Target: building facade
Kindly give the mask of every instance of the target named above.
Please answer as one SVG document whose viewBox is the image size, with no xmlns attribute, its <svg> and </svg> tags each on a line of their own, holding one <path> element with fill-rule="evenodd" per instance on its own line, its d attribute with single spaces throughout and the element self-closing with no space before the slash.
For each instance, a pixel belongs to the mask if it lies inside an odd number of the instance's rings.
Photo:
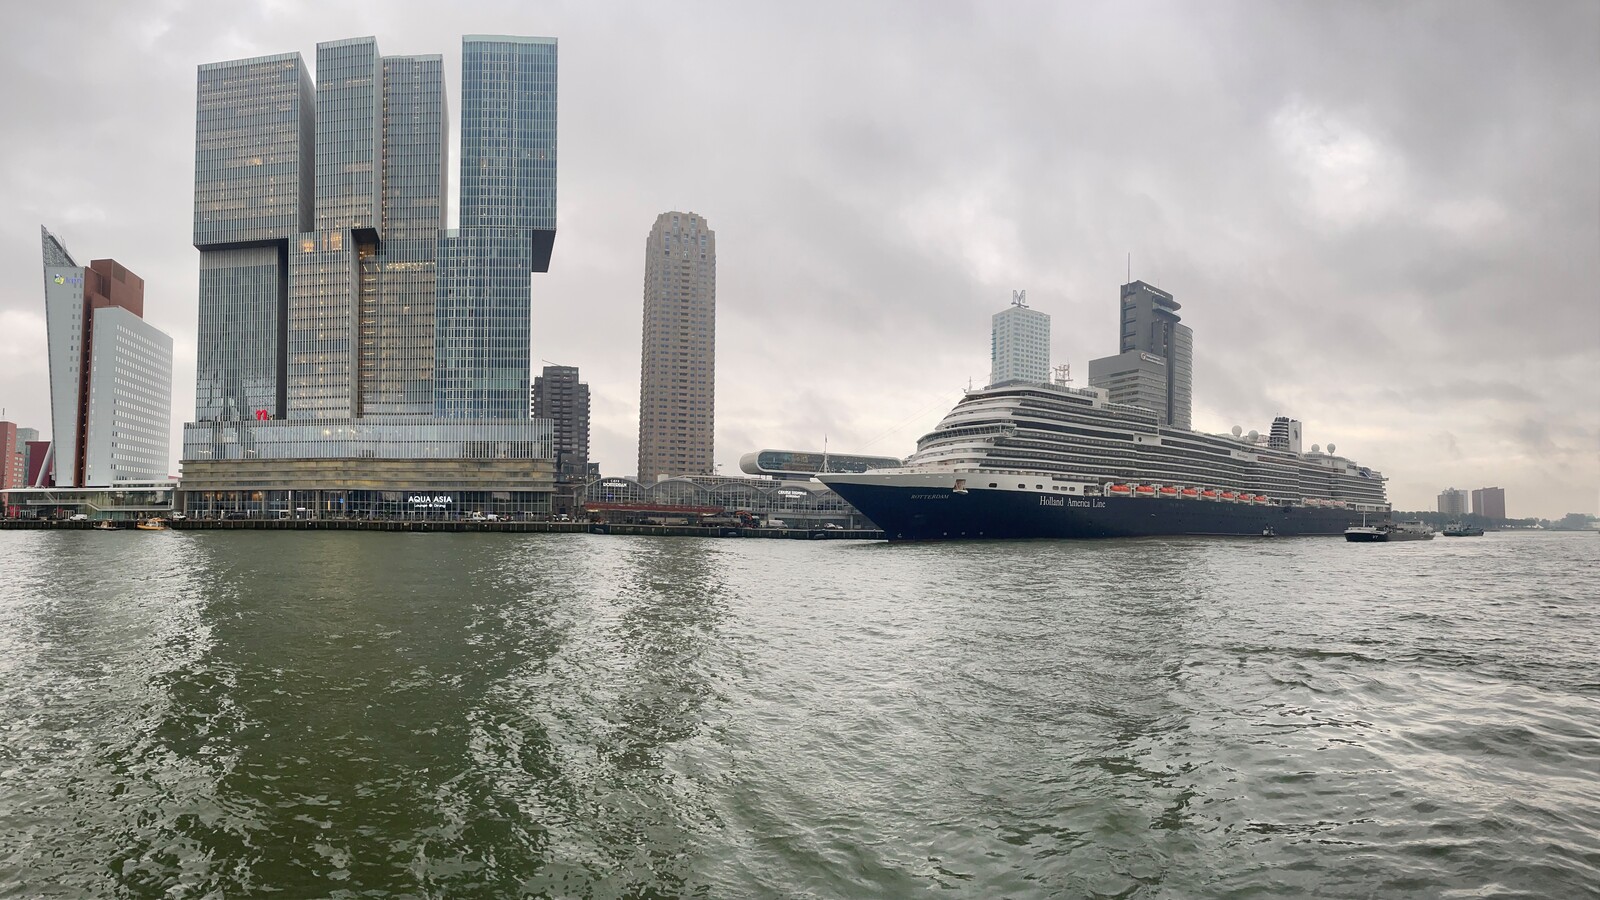
<svg viewBox="0 0 1600 900">
<path fill-rule="evenodd" d="M 1091 386 L 1107 389 L 1113 402 L 1142 406 L 1157 412 L 1162 425 L 1191 429 L 1193 352 L 1193 334 L 1191 328 L 1182 324 L 1177 312 L 1181 307 L 1171 295 L 1142 281 L 1133 281 L 1121 287 L 1119 355 L 1090 360 L 1089 377 Z"/>
<path fill-rule="evenodd" d="M 20 429 L 14 422 L 0 421 L 0 507 L 5 507 L 5 514 L 10 515 L 10 505 L 4 493 L 14 488 L 20 488 L 26 486 L 26 455 L 25 442 L 20 439 Z"/>
<path fill-rule="evenodd" d="M 1014 293 L 1013 305 L 992 317 L 990 386 L 1013 382 L 1048 383 L 1050 368 L 1050 315 L 1027 307 L 1024 291 Z"/>
<path fill-rule="evenodd" d="M 575 366 L 545 366 L 541 375 L 535 378 L 531 399 L 531 410 L 534 418 L 551 421 L 557 488 L 554 512 L 570 515 L 577 511 L 583 486 L 588 480 L 589 458 L 590 394 L 588 385 L 579 380 L 579 371 Z"/>
<path fill-rule="evenodd" d="M 51 400 L 52 436 L 50 469 L 55 487 L 109 486 L 122 483 L 166 480 L 170 442 L 172 339 L 143 320 L 144 281 L 112 259 L 94 260 L 87 266 L 78 266 L 60 239 L 41 228 Z"/>
<path fill-rule="evenodd" d="M 638 467 L 640 481 L 648 483 L 664 476 L 714 474 L 714 425 L 716 262 L 715 234 L 698 214 L 673 211 L 659 215 L 647 239 L 645 264 Z"/>
<path fill-rule="evenodd" d="M 406 496 L 502 495 L 500 509 L 532 514 L 548 507 L 554 468 L 551 422 L 528 418 L 531 273 L 548 270 L 555 228 L 557 42 L 552 38 L 470 35 L 463 38 L 460 229 L 447 232 L 450 119 L 440 55 L 384 56 L 370 36 L 317 44 L 315 78 L 298 53 L 202 65 L 198 73 L 194 241 L 201 254 L 196 421 L 185 427 L 185 491 L 202 508 L 272 513 L 268 499 L 300 490 L 309 511 L 333 515 L 407 510 Z"/>
<path fill-rule="evenodd" d="M 1439 494 L 1437 500 L 1437 511 L 1442 515 L 1459 518 L 1472 512 L 1469 502 L 1470 497 L 1467 491 L 1449 488 Z"/>
<path fill-rule="evenodd" d="M 1472 512 L 1476 515 L 1492 519 L 1506 519 L 1505 493 L 1503 488 L 1497 487 L 1486 487 L 1471 491 Z"/>
</svg>

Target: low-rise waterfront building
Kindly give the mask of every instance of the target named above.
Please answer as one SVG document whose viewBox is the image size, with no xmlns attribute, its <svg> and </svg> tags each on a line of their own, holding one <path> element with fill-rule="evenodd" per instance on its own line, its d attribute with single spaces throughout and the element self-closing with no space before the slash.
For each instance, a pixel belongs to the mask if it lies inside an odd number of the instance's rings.
<svg viewBox="0 0 1600 900">
<path fill-rule="evenodd" d="M 742 513 L 765 525 L 799 528 L 871 529 L 875 527 L 836 493 L 817 481 L 719 476 L 669 477 L 645 484 L 634 478 L 604 477 L 589 482 L 584 499 L 584 513 L 592 519 L 627 522 L 697 523 L 710 519 L 738 519 Z"/>
</svg>

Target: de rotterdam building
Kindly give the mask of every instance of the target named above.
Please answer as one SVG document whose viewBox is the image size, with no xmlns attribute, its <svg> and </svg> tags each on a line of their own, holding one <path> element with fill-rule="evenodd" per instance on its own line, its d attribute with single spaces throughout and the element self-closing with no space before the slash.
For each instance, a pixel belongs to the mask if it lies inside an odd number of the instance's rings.
<svg viewBox="0 0 1600 900">
<path fill-rule="evenodd" d="M 468 35 L 462 41 L 459 229 L 448 229 L 451 111 L 441 55 L 384 55 L 370 36 L 317 44 L 314 72 L 298 52 L 201 65 L 197 77 L 194 232 L 200 267 L 195 421 L 184 426 L 183 471 L 189 511 L 199 514 L 360 515 L 546 512 L 554 481 L 551 423 L 528 417 L 531 275 L 548 270 L 555 233 L 556 183 L 557 42 L 550 38 Z"/>
</svg>

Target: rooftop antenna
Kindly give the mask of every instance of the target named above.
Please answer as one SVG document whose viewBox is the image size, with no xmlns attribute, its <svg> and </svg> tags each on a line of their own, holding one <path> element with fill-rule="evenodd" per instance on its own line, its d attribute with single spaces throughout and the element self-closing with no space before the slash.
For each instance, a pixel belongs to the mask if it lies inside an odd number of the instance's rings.
<svg viewBox="0 0 1600 900">
<path fill-rule="evenodd" d="M 1132 283 L 1131 272 L 1131 250 L 1127 255 L 1127 281 L 1124 283 Z"/>
<path fill-rule="evenodd" d="M 1012 306 L 1027 308 L 1026 295 L 1026 289 L 1021 290 L 1013 290 Z"/>
<path fill-rule="evenodd" d="M 1070 364 L 1064 363 L 1054 366 L 1054 373 L 1055 377 L 1054 382 L 1057 386 L 1067 387 L 1071 385 L 1072 380 L 1070 372 Z"/>
</svg>

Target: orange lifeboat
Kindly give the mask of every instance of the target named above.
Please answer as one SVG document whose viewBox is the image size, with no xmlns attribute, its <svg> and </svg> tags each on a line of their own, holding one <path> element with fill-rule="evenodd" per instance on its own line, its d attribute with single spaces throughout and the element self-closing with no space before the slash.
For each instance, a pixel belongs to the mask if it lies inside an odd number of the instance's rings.
<svg viewBox="0 0 1600 900">
<path fill-rule="evenodd" d="M 1115 496 L 1126 496 L 1131 494 L 1131 487 L 1127 484 L 1111 484 L 1108 488 L 1108 493 Z"/>
<path fill-rule="evenodd" d="M 1258 505 L 1270 505 L 1271 499 L 1266 495 L 1261 495 L 1257 494 L 1254 499 Z"/>
<path fill-rule="evenodd" d="M 1255 501 L 1255 495 L 1247 493 L 1239 493 L 1238 498 L 1239 502 L 1249 503 Z"/>
<path fill-rule="evenodd" d="M 1175 498 L 1179 492 L 1177 487 L 1169 485 L 1167 486 L 1159 487 L 1159 494 L 1164 497 Z"/>
<path fill-rule="evenodd" d="M 1180 492 L 1182 497 L 1190 499 L 1196 499 L 1199 495 L 1199 491 L 1193 487 L 1185 487 Z"/>
<path fill-rule="evenodd" d="M 1219 499 L 1219 492 L 1214 489 L 1204 489 L 1200 495 L 1202 499 L 1214 500 Z"/>
<path fill-rule="evenodd" d="M 1235 492 L 1229 491 L 1223 491 L 1220 496 L 1222 500 L 1233 502 L 1239 497 Z"/>
<path fill-rule="evenodd" d="M 1153 485 L 1144 484 L 1146 485 L 1140 485 L 1134 490 L 1135 496 L 1146 497 L 1154 497 L 1156 489 Z"/>
</svg>

